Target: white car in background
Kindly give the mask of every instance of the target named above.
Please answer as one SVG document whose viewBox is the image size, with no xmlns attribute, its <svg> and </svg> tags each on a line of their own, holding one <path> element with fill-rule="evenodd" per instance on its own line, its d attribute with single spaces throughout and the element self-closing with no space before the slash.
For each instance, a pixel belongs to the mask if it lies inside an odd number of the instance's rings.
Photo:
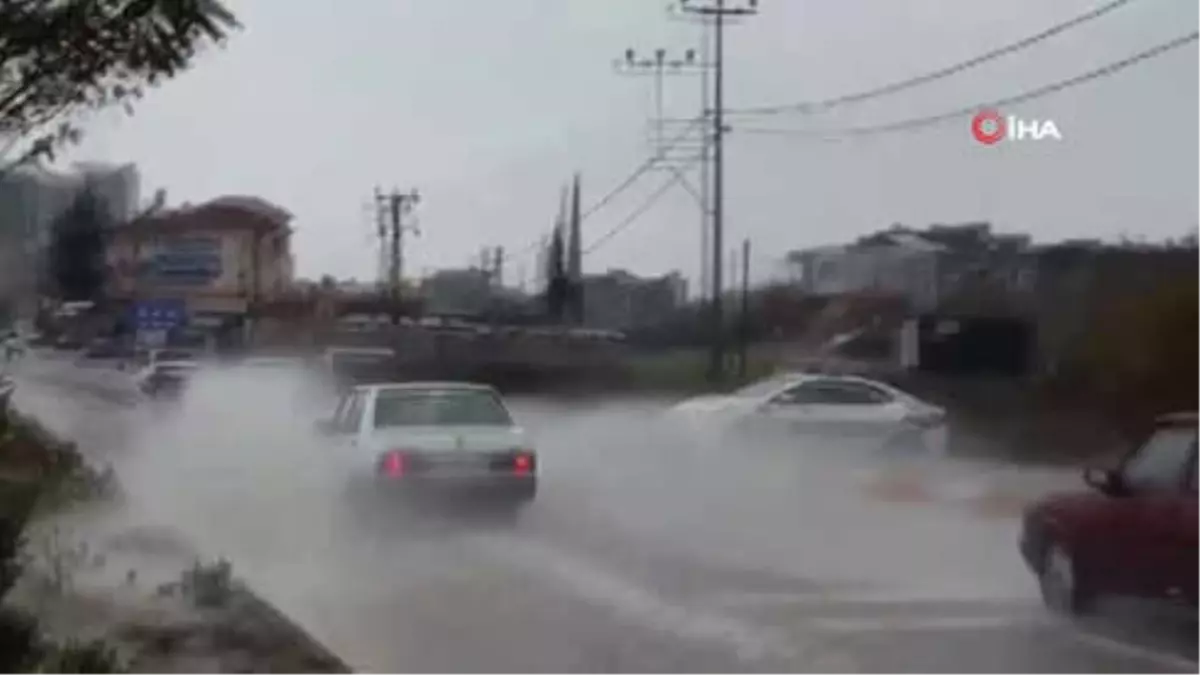
<svg viewBox="0 0 1200 675">
<path fill-rule="evenodd" d="M 946 451 L 947 434 L 945 410 L 885 383 L 857 376 L 802 373 L 788 373 L 759 381 L 726 395 L 703 396 L 683 401 L 672 408 L 669 417 L 683 421 L 694 430 L 766 432 L 775 435 L 817 438 L 830 442 L 845 442 L 888 450 L 942 454 Z"/>
<path fill-rule="evenodd" d="M 516 424 L 497 391 L 488 385 L 457 382 L 413 382 L 355 386 L 342 394 L 331 417 L 317 421 L 317 428 L 334 457 L 343 459 L 352 493 L 369 501 L 378 496 L 421 497 L 482 498 L 511 511 L 535 499 L 537 487 L 537 456 L 525 431 Z"/>
<path fill-rule="evenodd" d="M 133 383 L 137 390 L 144 396 L 151 399 L 160 398 L 167 398 L 176 399 L 199 370 L 201 365 L 195 361 L 185 360 L 160 360 L 151 365 L 147 366 L 133 376 Z"/>
</svg>

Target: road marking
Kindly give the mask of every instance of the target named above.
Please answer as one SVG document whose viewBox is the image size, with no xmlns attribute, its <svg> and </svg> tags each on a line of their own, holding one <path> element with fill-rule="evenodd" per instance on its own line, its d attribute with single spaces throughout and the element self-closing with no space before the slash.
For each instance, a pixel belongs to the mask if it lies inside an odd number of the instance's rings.
<svg viewBox="0 0 1200 675">
<path fill-rule="evenodd" d="M 906 617 L 810 618 L 811 623 L 815 629 L 827 632 L 850 633 L 875 632 L 925 631 L 984 630 L 993 630 L 1020 627 L 1036 627 L 1046 625 L 1050 622 L 1046 618 L 1032 615 L 1015 615 L 1011 616 L 976 616 Z"/>
<path fill-rule="evenodd" d="M 547 582 L 557 582 L 563 590 L 592 604 L 608 608 L 624 619 L 649 629 L 696 641 L 704 645 L 722 644 L 731 649 L 742 661 L 755 662 L 782 660 L 790 664 L 803 663 L 808 670 L 820 663 L 820 670 L 845 670 L 848 662 L 844 655 L 832 653 L 815 642 L 805 643 L 798 639 L 764 627 L 711 611 L 696 610 L 676 604 L 650 590 L 600 569 L 584 560 L 536 541 L 484 535 L 475 540 L 485 547 L 486 552 L 514 566 L 529 569 Z"/>
<path fill-rule="evenodd" d="M 1165 668 L 1175 669 L 1185 672 L 1196 672 L 1199 666 L 1198 662 L 1182 656 L 1160 651 L 1090 632 L 1081 628 L 1063 623 L 1064 632 L 1072 639 L 1080 643 L 1099 649 L 1105 650 L 1125 657 L 1145 660 Z"/>
</svg>

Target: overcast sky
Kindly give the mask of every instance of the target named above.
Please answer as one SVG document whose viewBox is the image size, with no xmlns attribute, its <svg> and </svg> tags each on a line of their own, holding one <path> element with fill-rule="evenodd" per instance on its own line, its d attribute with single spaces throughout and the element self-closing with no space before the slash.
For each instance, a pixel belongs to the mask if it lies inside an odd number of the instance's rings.
<svg viewBox="0 0 1200 675">
<path fill-rule="evenodd" d="M 699 27 L 669 18 L 660 0 L 238 0 L 230 3 L 245 26 L 224 49 L 204 55 L 192 70 L 150 94 L 131 118 L 113 112 L 89 121 L 86 140 L 67 160 L 133 161 L 140 165 L 144 197 L 163 186 L 172 204 L 231 194 L 260 195 L 294 212 L 300 274 L 374 278 L 377 258 L 367 207 L 374 185 L 420 188 L 422 236 L 408 247 L 408 272 L 466 264 L 484 244 L 522 250 L 551 225 L 562 185 L 576 169 L 582 173 L 585 206 L 617 184 L 646 157 L 651 80 L 617 76 L 611 63 L 627 48 L 682 50 L 698 43 Z M 1039 240 L 1086 236 L 1177 236 L 1197 225 L 1197 51 L 1194 44 L 1099 81 L 1001 112 L 1055 122 L 1064 140 L 983 147 L 970 138 L 968 118 L 927 129 L 834 144 L 801 137 L 738 134 L 737 126 L 804 128 L 875 124 L 987 102 L 1078 74 L 1197 29 L 1196 0 L 1136 0 L 1129 5 L 1040 45 L 937 83 L 816 117 L 736 118 L 727 146 L 727 242 L 752 239 L 758 277 L 789 249 L 839 242 L 898 221 L 913 225 L 987 219 L 1002 231 L 1027 231 Z M 1102 0 L 761 0 L 761 13 L 728 31 L 728 107 L 818 99 L 884 84 L 963 60 L 1087 11 Z M 700 245 L 697 205 L 685 190 L 676 187 L 645 217 L 584 260 L 590 272 L 617 266 L 648 274 L 677 269 L 696 275 Z M 668 176 L 651 174 L 583 225 L 589 242 L 623 219 Z M 699 110 L 699 80 L 680 76 L 667 81 L 668 115 L 686 116 Z M 533 273 L 532 255 L 511 260 L 506 278 Z"/>
</svg>

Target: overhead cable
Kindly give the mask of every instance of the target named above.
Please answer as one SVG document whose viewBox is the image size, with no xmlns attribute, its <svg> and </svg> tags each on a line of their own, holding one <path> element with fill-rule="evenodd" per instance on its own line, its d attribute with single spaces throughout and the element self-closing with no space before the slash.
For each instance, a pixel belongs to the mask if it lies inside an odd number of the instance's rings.
<svg viewBox="0 0 1200 675">
<path fill-rule="evenodd" d="M 800 129 L 735 127 L 735 134 L 746 134 L 788 136 L 805 136 L 820 140 L 842 140 L 847 137 L 864 136 L 919 129 L 959 118 L 972 116 L 983 110 L 1010 106 L 1051 95 L 1098 79 L 1116 74 L 1130 67 L 1162 55 L 1194 42 L 1200 37 L 1200 32 L 1192 32 L 1115 62 L 1071 78 L 1063 80 L 1015 95 L 938 114 L 911 118 L 884 124 L 823 129 Z"/>
<path fill-rule="evenodd" d="M 822 113 L 840 106 L 857 103 L 893 94 L 943 79 L 1028 48 L 1062 33 L 1101 17 L 1127 4 L 1133 0 L 1113 0 L 1085 13 L 1035 34 L 985 53 L 934 71 L 870 89 L 826 99 L 785 104 L 731 109 L 727 111 L 732 114 L 763 115 L 789 113 L 811 114 Z"/>
</svg>

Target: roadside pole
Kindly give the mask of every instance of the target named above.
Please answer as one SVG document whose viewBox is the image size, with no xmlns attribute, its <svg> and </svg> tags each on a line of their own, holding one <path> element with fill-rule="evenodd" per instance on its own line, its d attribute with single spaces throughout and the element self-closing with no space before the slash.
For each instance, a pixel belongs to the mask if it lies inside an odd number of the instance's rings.
<svg viewBox="0 0 1200 675">
<path fill-rule="evenodd" d="M 744 381 L 748 372 L 748 345 L 750 334 L 749 301 L 749 275 L 751 248 L 750 239 L 746 238 L 742 242 L 741 263 L 742 278 L 741 283 L 741 305 L 739 331 L 739 351 L 738 366 L 739 378 Z"/>
</svg>

